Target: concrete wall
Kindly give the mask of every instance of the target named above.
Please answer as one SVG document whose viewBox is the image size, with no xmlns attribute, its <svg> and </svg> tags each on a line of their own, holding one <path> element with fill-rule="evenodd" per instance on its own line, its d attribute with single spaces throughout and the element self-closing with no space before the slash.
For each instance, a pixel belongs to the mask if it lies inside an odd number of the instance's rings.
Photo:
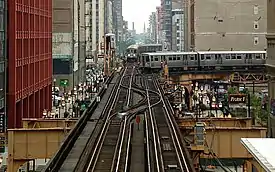
<svg viewBox="0 0 275 172">
<path fill-rule="evenodd" d="M 234 50 L 264 50 L 266 47 L 266 41 L 265 37 L 267 25 L 266 4 L 266 0 L 253 0 L 249 1 L 245 0 L 228 0 L 224 1 L 220 0 L 195 0 L 195 6 L 194 10 L 195 46 L 196 50 L 230 50 L 231 48 Z M 254 23 L 258 23 L 258 27 L 257 30 L 254 26 Z"/>
</svg>

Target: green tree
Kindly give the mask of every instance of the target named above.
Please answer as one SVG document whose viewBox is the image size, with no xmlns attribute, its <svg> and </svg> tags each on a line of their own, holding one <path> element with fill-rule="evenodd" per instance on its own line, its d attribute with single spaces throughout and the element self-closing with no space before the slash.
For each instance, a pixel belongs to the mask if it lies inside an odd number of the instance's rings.
<svg viewBox="0 0 275 172">
<path fill-rule="evenodd" d="M 228 94 L 237 94 L 238 92 L 238 88 L 234 86 L 235 87 L 229 87 L 228 90 Z"/>
</svg>

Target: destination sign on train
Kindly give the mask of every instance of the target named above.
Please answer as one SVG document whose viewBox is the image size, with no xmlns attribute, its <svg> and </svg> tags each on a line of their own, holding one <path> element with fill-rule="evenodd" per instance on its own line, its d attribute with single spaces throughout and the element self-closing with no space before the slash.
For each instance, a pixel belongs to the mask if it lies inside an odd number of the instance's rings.
<svg viewBox="0 0 275 172">
<path fill-rule="evenodd" d="M 244 94 L 233 94 L 229 95 L 229 103 L 235 104 L 242 103 L 246 103 L 246 95 Z"/>
</svg>

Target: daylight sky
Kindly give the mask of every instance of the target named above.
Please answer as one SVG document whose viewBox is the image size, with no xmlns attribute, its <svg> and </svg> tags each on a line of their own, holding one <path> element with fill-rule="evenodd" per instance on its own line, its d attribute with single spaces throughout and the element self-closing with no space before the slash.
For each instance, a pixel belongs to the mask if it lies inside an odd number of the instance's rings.
<svg viewBox="0 0 275 172">
<path fill-rule="evenodd" d="M 139 33 L 143 32 L 144 22 L 146 23 L 146 27 L 147 29 L 148 25 L 149 16 L 151 13 L 156 11 L 156 6 L 159 6 L 161 1 L 162 0 L 122 0 L 122 6 L 124 20 L 128 21 L 129 25 L 129 29 L 132 29 L 132 22 L 135 22 L 135 28 L 137 32 L 138 33 Z"/>
</svg>

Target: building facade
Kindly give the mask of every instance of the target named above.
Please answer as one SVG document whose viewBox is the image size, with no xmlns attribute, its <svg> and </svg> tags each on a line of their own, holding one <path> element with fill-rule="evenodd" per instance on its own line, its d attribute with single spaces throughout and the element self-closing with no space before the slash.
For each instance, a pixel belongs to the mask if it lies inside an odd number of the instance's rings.
<svg viewBox="0 0 275 172">
<path fill-rule="evenodd" d="M 184 13 L 183 9 L 174 9 L 172 12 L 172 50 L 175 51 L 180 51 L 178 52 L 184 51 Z"/>
<path fill-rule="evenodd" d="M 268 73 L 269 79 L 268 90 L 269 100 L 269 104 L 270 112 L 268 116 L 268 136 L 274 138 L 275 136 L 275 87 L 275 25 L 274 21 L 275 13 L 274 15 L 275 7 L 275 2 L 273 1 L 268 1 L 267 4 L 267 36 L 266 34 L 267 42 L 267 56 L 268 56 L 266 65 Z"/>
<path fill-rule="evenodd" d="M 149 17 L 149 31 L 148 35 L 149 33 L 149 38 L 152 42 L 153 43 L 157 43 L 157 27 L 156 16 L 156 12 L 152 12 L 150 16 Z"/>
<path fill-rule="evenodd" d="M 250 1 L 244 0 L 232 0 L 224 1 L 216 0 L 210 1 L 200 0 L 196 0 L 195 4 L 192 0 L 188 5 L 189 9 L 185 12 L 188 16 L 188 38 L 187 40 L 189 49 L 205 51 L 203 50 L 264 50 L 266 47 L 266 41 L 265 37 L 267 24 L 266 5 L 267 1 L 259 0 Z"/>
<path fill-rule="evenodd" d="M 52 0 L 35 1 L 33 0 L 24 0 L 20 1 L 8 1 L 8 69 L 7 76 L 8 80 L 7 87 L 8 94 L 7 98 L 8 126 L 10 128 L 22 127 L 22 118 L 37 118 L 42 117 L 42 113 L 44 109 L 51 110 L 52 102 L 51 92 L 52 90 Z"/>
<path fill-rule="evenodd" d="M 123 53 L 123 24 L 122 7 L 122 0 L 112 0 L 113 6 L 113 15 L 114 29 L 114 33 L 116 36 L 116 42 L 117 48 L 116 53 L 122 55 Z"/>
<path fill-rule="evenodd" d="M 0 128 L 0 134 L 3 133 L 5 133 L 6 129 L 6 122 L 7 118 L 6 114 L 6 63 L 7 58 L 6 53 L 6 27 L 7 29 L 6 20 L 6 0 L 0 0 L 0 123 L 1 121 Z M 2 151 L 2 147 L 5 146 L 0 144 L 0 152 Z"/>
<path fill-rule="evenodd" d="M 62 80 L 68 80 L 69 84 L 65 91 L 69 91 L 76 85 L 79 83 L 84 82 L 85 78 L 85 0 L 73 0 L 75 1 L 67 0 L 54 0 L 53 3 L 53 40 L 52 44 L 53 60 L 53 73 L 57 83 L 55 83 L 57 87 Z"/>
<path fill-rule="evenodd" d="M 157 42 L 158 44 L 161 43 L 162 39 L 161 24 L 161 18 L 162 14 L 161 7 L 156 7 L 156 28 Z"/>
<path fill-rule="evenodd" d="M 162 42 L 166 42 L 168 49 L 171 49 L 172 41 L 172 0 L 161 0 L 161 9 L 162 13 L 161 20 L 161 24 L 162 28 L 161 29 L 163 38 Z"/>
</svg>

